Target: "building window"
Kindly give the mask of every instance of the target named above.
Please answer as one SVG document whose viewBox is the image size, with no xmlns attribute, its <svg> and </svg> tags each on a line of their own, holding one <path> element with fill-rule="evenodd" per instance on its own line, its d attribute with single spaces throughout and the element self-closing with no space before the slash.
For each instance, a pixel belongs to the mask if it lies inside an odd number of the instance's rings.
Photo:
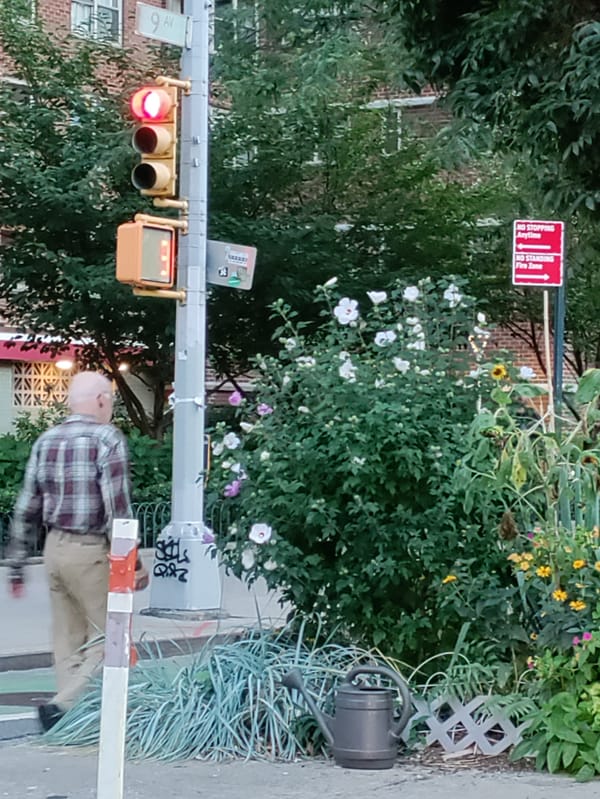
<svg viewBox="0 0 600 799">
<path fill-rule="evenodd" d="M 51 362 L 15 362 L 13 366 L 13 407 L 28 409 L 46 407 L 59 403 L 65 403 L 67 399 L 69 383 L 72 375 L 67 372 L 61 371 Z"/>
<path fill-rule="evenodd" d="M 121 42 L 122 0 L 72 0 L 71 7 L 71 28 L 74 33 L 104 41 L 119 43 Z"/>
</svg>

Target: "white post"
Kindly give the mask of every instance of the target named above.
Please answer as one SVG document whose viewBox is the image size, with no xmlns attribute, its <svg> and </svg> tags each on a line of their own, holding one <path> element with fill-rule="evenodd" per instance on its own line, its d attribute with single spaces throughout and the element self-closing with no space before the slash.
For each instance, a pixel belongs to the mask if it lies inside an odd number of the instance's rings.
<svg viewBox="0 0 600 799">
<path fill-rule="evenodd" d="M 123 799 L 124 779 L 125 742 L 129 672 L 132 645 L 131 628 L 133 608 L 133 596 L 137 555 L 138 520 L 114 520 L 113 525 L 110 560 L 110 571 L 103 676 L 97 790 L 97 799 Z"/>
</svg>

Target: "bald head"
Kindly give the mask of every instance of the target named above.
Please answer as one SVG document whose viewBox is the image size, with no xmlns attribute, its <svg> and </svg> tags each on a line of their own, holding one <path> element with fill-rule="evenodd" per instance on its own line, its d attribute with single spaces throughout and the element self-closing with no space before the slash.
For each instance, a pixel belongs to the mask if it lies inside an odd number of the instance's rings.
<svg viewBox="0 0 600 799">
<path fill-rule="evenodd" d="M 88 372 L 76 373 L 70 384 L 68 396 L 68 404 L 72 413 L 89 415 L 95 417 L 100 423 L 108 423 L 112 415 L 113 397 L 112 385 L 109 379 L 97 372 Z"/>
</svg>

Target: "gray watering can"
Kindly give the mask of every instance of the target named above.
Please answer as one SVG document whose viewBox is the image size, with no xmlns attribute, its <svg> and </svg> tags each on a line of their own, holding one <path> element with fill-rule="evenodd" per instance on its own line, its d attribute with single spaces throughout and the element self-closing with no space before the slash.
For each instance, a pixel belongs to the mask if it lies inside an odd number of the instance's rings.
<svg viewBox="0 0 600 799">
<path fill-rule="evenodd" d="M 393 767 L 397 754 L 398 740 L 412 713 L 411 697 L 407 685 L 397 673 L 386 667 L 364 665 L 352 668 L 337 688 L 335 700 L 335 717 L 330 717 L 319 710 L 313 698 L 306 688 L 298 669 L 294 669 L 283 676 L 282 684 L 290 690 L 295 689 L 301 693 L 320 726 L 332 750 L 336 763 L 344 768 L 367 769 L 384 769 Z M 366 684 L 362 682 L 354 686 L 353 681 L 362 674 L 376 674 L 388 677 L 395 683 L 402 698 L 402 710 L 399 718 L 394 719 L 394 690 Z"/>
</svg>

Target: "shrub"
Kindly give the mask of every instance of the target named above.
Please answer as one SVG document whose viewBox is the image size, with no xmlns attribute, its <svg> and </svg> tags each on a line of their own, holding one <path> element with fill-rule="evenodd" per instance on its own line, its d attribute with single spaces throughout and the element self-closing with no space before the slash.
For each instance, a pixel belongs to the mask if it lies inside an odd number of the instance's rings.
<svg viewBox="0 0 600 799">
<path fill-rule="evenodd" d="M 443 583 L 460 559 L 476 560 L 484 572 L 493 569 L 499 556 L 494 537 L 481 535 L 479 526 L 461 510 L 462 490 L 452 479 L 456 463 L 464 453 L 464 440 L 477 405 L 478 374 L 469 374 L 473 355 L 467 343 L 473 334 L 475 307 L 454 283 L 425 280 L 416 286 L 396 287 L 391 293 L 371 292 L 364 304 L 348 298 L 333 299 L 331 284 L 320 288 L 324 322 L 317 336 L 304 337 L 303 326 L 284 302 L 276 303 L 275 312 L 283 321 L 277 335 L 282 347 L 277 357 L 258 359 L 260 377 L 252 403 L 235 393 L 229 401 L 238 406 L 240 422 L 236 431 L 219 425 L 213 437 L 213 464 L 208 502 L 224 503 L 233 522 L 216 537 L 226 566 L 249 581 L 263 575 L 270 586 L 277 586 L 300 613 L 318 613 L 325 624 L 342 630 L 365 645 L 377 645 L 416 661 L 452 644 L 463 621 L 443 600 Z"/>
</svg>

